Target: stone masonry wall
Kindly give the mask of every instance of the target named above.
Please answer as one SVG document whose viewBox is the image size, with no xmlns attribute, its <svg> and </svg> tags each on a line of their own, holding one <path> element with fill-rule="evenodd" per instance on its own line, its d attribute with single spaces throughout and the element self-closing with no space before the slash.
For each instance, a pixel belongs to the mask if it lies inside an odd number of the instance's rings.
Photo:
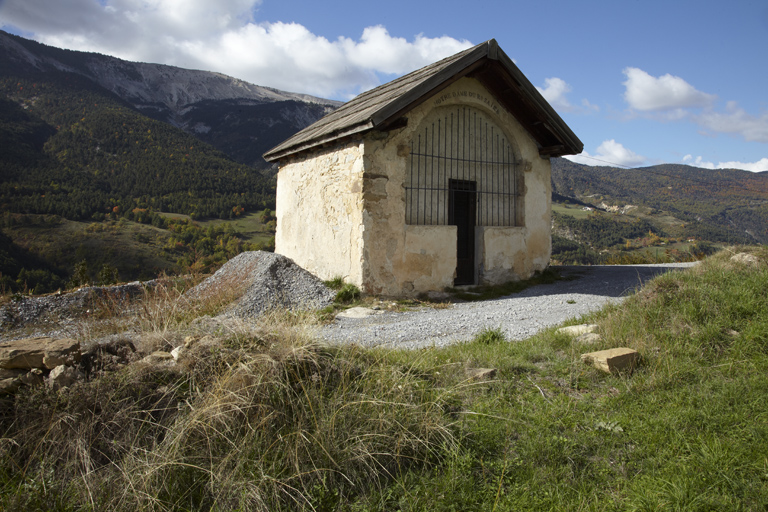
<svg viewBox="0 0 768 512">
<path fill-rule="evenodd" d="M 513 116 L 501 107 L 478 81 L 464 77 L 409 112 L 407 127 L 386 133 L 374 132 L 366 134 L 365 145 L 363 187 L 364 208 L 362 214 L 365 227 L 362 233 L 363 245 L 363 280 L 365 292 L 392 295 L 415 295 L 421 292 L 440 289 L 453 284 L 456 261 L 456 232 L 454 226 L 413 226 L 405 224 L 405 183 L 411 137 L 425 118 L 436 108 L 454 105 L 469 105 L 484 112 L 505 130 L 508 139 L 515 144 L 518 159 L 523 170 L 522 227 L 477 228 L 476 261 L 478 283 L 494 284 L 516 279 L 528 278 L 536 271 L 547 267 L 551 251 L 550 226 L 551 188 L 549 159 L 541 158 L 535 143 Z"/>
</svg>

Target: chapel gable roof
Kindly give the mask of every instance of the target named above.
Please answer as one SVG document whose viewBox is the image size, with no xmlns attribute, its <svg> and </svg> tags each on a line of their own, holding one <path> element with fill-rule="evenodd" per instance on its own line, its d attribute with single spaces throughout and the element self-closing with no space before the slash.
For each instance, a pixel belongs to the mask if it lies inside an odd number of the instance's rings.
<svg viewBox="0 0 768 512">
<path fill-rule="evenodd" d="M 580 153 L 584 145 L 493 39 L 492 39 L 361 94 L 264 154 L 266 160 L 273 161 L 371 130 L 385 131 L 402 126 L 403 115 L 424 101 L 466 75 L 479 80 L 494 96 L 522 125 L 536 141 L 541 155 L 545 157 Z"/>
</svg>

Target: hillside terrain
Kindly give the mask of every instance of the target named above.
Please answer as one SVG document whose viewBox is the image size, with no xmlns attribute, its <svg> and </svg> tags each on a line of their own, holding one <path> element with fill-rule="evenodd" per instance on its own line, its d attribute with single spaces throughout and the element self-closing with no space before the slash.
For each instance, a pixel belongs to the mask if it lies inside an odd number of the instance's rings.
<svg viewBox="0 0 768 512">
<path fill-rule="evenodd" d="M 552 177 L 553 193 L 580 199 L 595 205 L 615 206 L 619 207 L 627 205 L 642 206 L 652 213 L 663 212 L 673 216 L 686 224 L 687 234 L 704 238 L 722 238 L 730 235 L 740 240 L 721 240 L 734 242 L 749 241 L 768 244 L 768 172 L 756 173 L 732 169 L 710 170 L 683 165 L 667 164 L 635 169 L 624 169 L 613 167 L 597 167 L 581 165 L 562 158 L 552 160 Z"/>
<path fill-rule="evenodd" d="M 82 256 L 94 280 L 103 264 L 116 268 L 121 279 L 144 277 L 154 272 L 185 270 L 190 263 L 202 269 L 231 252 L 233 247 L 268 248 L 270 235 L 256 239 L 219 226 L 224 235 L 211 231 L 212 227 L 193 227 L 183 224 L 199 219 L 264 218 L 264 227 L 270 219 L 259 213 L 274 210 L 274 180 L 260 154 L 336 107 L 337 102 L 260 87 L 219 74 L 150 64 L 132 63 L 101 55 L 61 50 L 0 32 L 0 208 L 6 245 L 0 255 L 0 289 L 51 291 L 68 281 Z M 102 234 L 128 227 L 120 237 L 134 244 L 117 243 Z M 93 222 L 108 224 L 99 228 L 83 228 Z M 183 241 L 175 231 L 185 231 Z M 152 243 L 159 235 L 164 242 Z M 134 237 L 136 230 L 148 232 Z"/>
<path fill-rule="evenodd" d="M 736 170 L 710 170 L 681 165 L 663 165 L 634 169 L 584 166 L 559 157 L 552 161 L 553 216 L 553 261 L 565 263 L 629 263 L 681 261 L 703 257 L 724 244 L 768 243 L 768 172 L 758 173 Z"/>
<path fill-rule="evenodd" d="M 121 279 L 143 278 L 158 273 L 213 268 L 241 249 L 269 249 L 274 228 L 274 173 L 260 154 L 337 107 L 338 102 L 262 87 L 216 73 L 125 61 L 102 55 L 57 49 L 0 31 L 0 229 L 7 247 L 0 248 L 0 291 L 52 291 L 71 281 L 76 266 L 85 262 L 91 279 L 96 280 L 104 267 Z M 554 158 L 552 176 L 553 204 L 553 263 L 639 263 L 647 261 L 678 261 L 702 257 L 723 244 L 768 242 L 768 173 L 723 170 L 713 171 L 678 165 L 665 165 L 632 170 L 581 165 Z"/>
<path fill-rule="evenodd" d="M 58 49 L 0 31 L 0 75 L 7 78 L 32 77 L 44 82 L 83 79 L 91 85 L 110 93 L 144 115 L 175 126 L 221 150 L 237 162 L 260 168 L 269 166 L 260 155 L 289 136 L 312 123 L 341 104 L 341 102 L 259 86 L 218 73 L 155 64 L 130 62 L 99 54 Z M 248 144 L 236 144 L 232 141 L 237 141 Z"/>
</svg>

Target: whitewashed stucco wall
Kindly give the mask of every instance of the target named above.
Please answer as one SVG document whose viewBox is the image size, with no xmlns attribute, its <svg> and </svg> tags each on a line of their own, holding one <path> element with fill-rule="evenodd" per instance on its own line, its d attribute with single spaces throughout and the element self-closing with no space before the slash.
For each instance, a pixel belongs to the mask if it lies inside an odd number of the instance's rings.
<svg viewBox="0 0 768 512">
<path fill-rule="evenodd" d="M 362 257 L 363 251 L 362 232 L 364 228 L 362 187 L 363 167 L 363 145 L 358 141 L 313 152 L 301 158 L 283 162 L 278 174 L 276 197 L 277 229 L 275 239 L 275 251 L 292 259 L 302 267 L 323 279 L 330 279 L 339 276 L 350 282 L 362 287 Z"/>
</svg>

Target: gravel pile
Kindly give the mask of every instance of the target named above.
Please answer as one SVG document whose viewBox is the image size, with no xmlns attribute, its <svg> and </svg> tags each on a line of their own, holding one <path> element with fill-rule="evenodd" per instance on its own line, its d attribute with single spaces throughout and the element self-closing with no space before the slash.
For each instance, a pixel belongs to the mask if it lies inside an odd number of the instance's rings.
<svg viewBox="0 0 768 512">
<path fill-rule="evenodd" d="M 601 308 L 606 304 L 619 303 L 641 286 L 645 281 L 667 271 L 689 267 L 692 263 L 675 264 L 610 266 L 573 266 L 555 267 L 565 279 L 549 285 L 539 285 L 501 299 L 454 304 L 445 309 L 426 308 L 407 312 L 376 311 L 373 315 L 362 318 L 339 318 L 332 324 L 322 329 L 321 336 L 329 343 L 355 343 L 366 347 L 383 346 L 412 349 L 433 346 L 441 346 L 471 339 L 484 328 L 501 328 L 509 340 L 525 339 L 544 329 Z"/>
<path fill-rule="evenodd" d="M 0 307 L 0 340 L 15 336 L 11 332 L 32 325 L 38 330 L 26 335 L 52 334 L 71 335 L 69 328 L 79 319 L 90 314 L 93 308 L 101 304 L 109 304 L 115 307 L 127 307 L 129 300 L 142 293 L 145 289 L 155 286 L 155 280 L 144 282 L 135 282 L 112 286 L 88 286 L 71 292 L 38 296 L 21 296 Z"/>
<path fill-rule="evenodd" d="M 202 299 L 229 291 L 233 292 L 236 300 L 221 316 L 245 319 L 251 319 L 272 308 L 284 308 L 292 310 L 307 309 L 320 309 L 332 303 L 336 293 L 329 289 L 316 277 L 296 264 L 290 259 L 282 255 L 261 251 L 244 252 L 230 260 L 213 275 L 188 292 L 188 297 L 192 299 Z"/>
</svg>

